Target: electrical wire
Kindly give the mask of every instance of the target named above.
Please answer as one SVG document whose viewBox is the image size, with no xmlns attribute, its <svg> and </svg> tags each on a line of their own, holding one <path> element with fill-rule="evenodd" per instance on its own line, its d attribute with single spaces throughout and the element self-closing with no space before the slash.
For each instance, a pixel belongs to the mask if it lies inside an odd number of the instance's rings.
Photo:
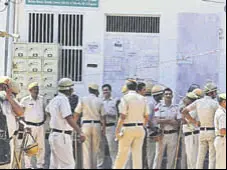
<svg viewBox="0 0 227 170">
<path fill-rule="evenodd" d="M 20 4 L 24 1 L 22 0 L 11 0 L 7 1 L 10 2 L 14 4 Z M 18 2 L 17 3 L 17 1 L 18 1 Z"/>
<path fill-rule="evenodd" d="M 205 2 L 217 3 L 221 4 L 225 4 L 225 2 L 220 1 L 208 0 L 201 0 Z"/>
</svg>

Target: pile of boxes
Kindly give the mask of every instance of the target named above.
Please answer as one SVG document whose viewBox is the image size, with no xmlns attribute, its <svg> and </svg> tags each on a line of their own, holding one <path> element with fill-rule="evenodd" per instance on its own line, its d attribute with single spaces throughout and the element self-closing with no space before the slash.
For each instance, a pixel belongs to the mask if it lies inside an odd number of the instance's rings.
<svg viewBox="0 0 227 170">
<path fill-rule="evenodd" d="M 40 93 L 45 99 L 46 104 L 52 99 L 57 92 L 57 86 L 59 71 L 58 72 L 59 52 L 59 45 L 55 44 L 28 43 L 15 43 L 14 46 L 14 53 L 12 69 L 12 75 L 13 79 L 19 83 L 21 88 L 21 92 L 18 96 L 19 100 L 29 94 L 28 89 L 27 91 L 28 85 L 32 82 L 38 82 L 40 86 Z"/>
</svg>

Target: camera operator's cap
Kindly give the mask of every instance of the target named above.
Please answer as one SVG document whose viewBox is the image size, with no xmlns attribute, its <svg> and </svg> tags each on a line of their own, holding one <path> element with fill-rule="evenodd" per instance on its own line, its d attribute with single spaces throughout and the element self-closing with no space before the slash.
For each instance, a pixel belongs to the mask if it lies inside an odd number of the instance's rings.
<svg viewBox="0 0 227 170">
<path fill-rule="evenodd" d="M 29 83 L 28 90 L 30 90 L 35 87 L 39 87 L 39 86 L 38 82 L 34 82 L 30 84 Z"/>
<path fill-rule="evenodd" d="M 94 84 L 90 84 L 89 87 L 90 88 L 94 90 L 99 90 L 99 86 L 98 85 L 93 83 Z"/>
<path fill-rule="evenodd" d="M 58 86 L 58 90 L 64 90 L 62 91 L 66 90 L 70 90 L 74 85 L 73 81 L 71 79 L 67 78 L 63 78 L 59 81 Z"/>
</svg>

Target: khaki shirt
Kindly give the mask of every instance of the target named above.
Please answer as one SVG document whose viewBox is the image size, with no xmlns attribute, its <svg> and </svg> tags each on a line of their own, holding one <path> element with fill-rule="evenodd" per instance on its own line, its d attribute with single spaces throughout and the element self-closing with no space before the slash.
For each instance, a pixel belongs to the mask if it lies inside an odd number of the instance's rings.
<svg viewBox="0 0 227 170">
<path fill-rule="evenodd" d="M 146 98 L 138 94 L 134 91 L 129 91 L 126 95 L 122 97 L 120 107 L 119 105 L 119 109 L 120 113 L 126 115 L 126 119 L 125 119 L 124 123 L 144 123 L 145 117 L 146 116 L 148 116 L 150 112 L 149 110 L 149 106 L 148 106 Z"/>
<path fill-rule="evenodd" d="M 42 96 L 38 96 L 37 100 L 35 100 L 30 96 L 28 96 L 24 98 L 21 101 L 21 105 L 24 109 L 25 107 L 25 111 L 24 115 L 25 121 L 35 123 L 39 123 L 43 121 L 44 121 L 44 101 Z"/>
<path fill-rule="evenodd" d="M 104 108 L 106 113 L 106 123 L 117 123 L 118 116 L 117 105 L 116 107 L 117 103 L 117 99 L 109 98 L 111 99 L 103 99 Z"/>
<path fill-rule="evenodd" d="M 88 95 L 90 96 L 85 97 L 80 100 L 78 105 L 76 109 L 75 108 L 75 113 L 78 114 L 84 113 L 83 114 L 82 121 L 87 120 L 89 120 L 100 121 L 102 116 L 105 116 L 106 112 L 105 114 L 104 105 L 102 99 L 99 98 L 92 94 Z"/>
<path fill-rule="evenodd" d="M 66 95 L 59 93 L 55 98 L 51 100 L 49 104 L 46 108 L 46 112 L 50 113 L 51 116 L 50 121 L 50 128 L 55 129 L 67 131 L 70 131 L 74 129 L 70 126 L 65 118 L 71 115 L 72 115 L 72 113 L 69 101 Z"/>
<path fill-rule="evenodd" d="M 214 121 L 215 113 L 219 106 L 217 101 L 213 100 L 211 97 L 207 96 L 206 96 L 202 99 L 200 99 L 196 101 L 190 105 L 186 107 L 190 112 L 195 110 L 201 123 L 201 127 L 214 127 Z"/>
<path fill-rule="evenodd" d="M 158 105 L 157 104 L 155 115 L 155 117 L 162 119 L 170 119 L 177 120 L 178 116 L 178 106 L 172 104 L 171 106 L 167 106 L 164 102 L 163 100 L 163 102 Z M 174 128 L 174 127 L 170 125 L 163 125 L 161 128 L 164 130 L 177 130 L 175 129 Z"/>
<path fill-rule="evenodd" d="M 220 106 L 216 112 L 215 115 L 215 122 L 214 122 L 216 130 L 216 135 L 220 135 L 220 132 L 218 132 L 222 129 L 226 129 L 226 109 L 225 109 Z"/>
</svg>

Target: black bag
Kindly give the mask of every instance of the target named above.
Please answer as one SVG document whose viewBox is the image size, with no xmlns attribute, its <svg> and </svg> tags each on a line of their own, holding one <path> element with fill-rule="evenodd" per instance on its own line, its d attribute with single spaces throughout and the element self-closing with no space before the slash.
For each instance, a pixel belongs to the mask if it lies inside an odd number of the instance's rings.
<svg viewBox="0 0 227 170">
<path fill-rule="evenodd" d="M 10 144 L 10 140 L 8 130 L 7 121 L 6 117 L 3 113 L 1 105 L 1 102 L 0 104 L 0 165 L 2 165 L 9 164 L 11 161 L 11 155 Z"/>
</svg>

